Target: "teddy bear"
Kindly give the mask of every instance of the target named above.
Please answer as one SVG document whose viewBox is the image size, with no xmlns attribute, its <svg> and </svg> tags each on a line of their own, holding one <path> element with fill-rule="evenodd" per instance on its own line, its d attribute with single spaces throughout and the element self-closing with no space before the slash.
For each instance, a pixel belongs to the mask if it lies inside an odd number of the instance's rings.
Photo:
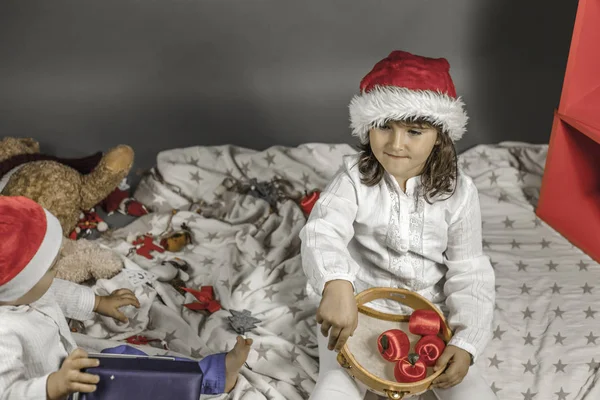
<svg viewBox="0 0 600 400">
<path fill-rule="evenodd" d="M 122 261 L 113 251 L 86 240 L 71 240 L 67 238 L 76 227 L 81 215 L 99 203 L 111 193 L 128 173 L 133 163 L 134 152 L 129 146 L 119 145 L 104 154 L 98 153 L 80 159 L 67 159 L 41 154 L 39 143 L 31 138 L 4 137 L 0 142 L 0 195 L 28 197 L 41 205 L 54 215 L 60 222 L 64 236 L 61 257 L 57 263 L 57 277 L 80 283 L 92 278 L 101 278 L 108 279 L 117 274 L 123 267 Z"/>
<path fill-rule="evenodd" d="M 30 138 L 5 137 L 0 142 L 0 194 L 8 196 L 23 196 L 34 200 L 52 213 L 59 221 L 66 237 L 74 230 L 82 212 L 87 211 L 105 199 L 119 184 L 129 172 L 133 163 L 134 153 L 130 146 L 118 145 L 104 154 L 98 153 L 89 157 L 71 160 L 40 154 L 39 142 Z"/>
</svg>

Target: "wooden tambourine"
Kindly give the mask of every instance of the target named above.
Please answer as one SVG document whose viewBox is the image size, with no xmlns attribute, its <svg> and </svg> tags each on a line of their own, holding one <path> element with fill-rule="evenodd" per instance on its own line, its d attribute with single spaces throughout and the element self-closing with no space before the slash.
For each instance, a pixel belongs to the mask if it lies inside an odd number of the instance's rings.
<svg viewBox="0 0 600 400">
<path fill-rule="evenodd" d="M 443 371 L 434 372 L 429 367 L 427 377 L 420 381 L 412 383 L 399 383 L 394 378 L 393 372 L 394 364 L 383 359 L 379 353 L 377 346 L 377 337 L 383 332 L 389 329 L 401 329 L 405 331 L 411 340 L 411 347 L 419 338 L 408 331 L 409 315 L 398 315 L 379 312 L 370 308 L 364 304 L 375 300 L 384 299 L 396 301 L 416 310 L 422 309 L 435 311 L 440 317 L 442 322 L 439 336 L 447 343 L 452 335 L 443 315 L 431 302 L 416 293 L 404 289 L 386 288 L 372 288 L 359 293 L 356 297 L 359 314 L 359 320 L 357 329 L 338 354 L 337 361 L 352 377 L 365 385 L 370 391 L 393 400 L 398 400 L 423 393 L 428 390 L 431 384 Z"/>
</svg>

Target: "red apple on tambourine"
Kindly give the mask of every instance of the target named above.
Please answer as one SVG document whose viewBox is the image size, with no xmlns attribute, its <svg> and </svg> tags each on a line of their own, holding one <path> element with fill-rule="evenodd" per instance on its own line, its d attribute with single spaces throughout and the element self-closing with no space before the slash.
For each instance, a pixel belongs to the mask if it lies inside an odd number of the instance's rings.
<svg viewBox="0 0 600 400">
<path fill-rule="evenodd" d="M 377 341 L 379 352 L 384 359 L 391 362 L 395 362 L 408 355 L 410 350 L 410 341 L 406 333 L 399 329 L 392 329 L 387 331 L 386 331 L 379 336 Z"/>
<path fill-rule="evenodd" d="M 445 348 L 445 343 L 442 339 L 435 335 L 428 335 L 423 337 L 419 340 L 415 346 L 415 352 L 419 355 L 420 359 L 424 362 L 426 366 L 430 367 L 434 366 L 437 360 L 441 355 Z"/>
<path fill-rule="evenodd" d="M 437 335 L 441 328 L 442 324 L 441 318 L 435 311 L 431 310 L 420 309 L 414 311 L 411 315 L 409 321 L 409 331 L 413 334 L 422 336 L 431 335 Z"/>
<path fill-rule="evenodd" d="M 420 360 L 418 354 L 412 353 L 397 362 L 394 371 L 394 375 L 397 381 L 401 383 L 410 383 L 419 381 L 425 378 L 427 374 L 427 367 L 424 362 Z"/>
</svg>

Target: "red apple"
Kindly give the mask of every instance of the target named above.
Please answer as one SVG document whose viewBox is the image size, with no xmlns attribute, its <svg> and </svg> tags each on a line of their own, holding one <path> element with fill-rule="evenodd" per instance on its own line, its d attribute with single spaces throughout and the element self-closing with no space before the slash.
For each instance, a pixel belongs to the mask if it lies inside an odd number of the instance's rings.
<svg viewBox="0 0 600 400">
<path fill-rule="evenodd" d="M 435 335 L 428 335 L 423 337 L 419 340 L 415 346 L 415 352 L 419 355 L 420 359 L 424 362 L 426 366 L 430 367 L 434 366 L 437 360 L 441 355 L 445 348 L 445 344 L 442 339 Z"/>
<path fill-rule="evenodd" d="M 310 193 L 306 194 L 301 200 L 300 202 L 300 206 L 304 214 L 307 216 L 311 213 L 312 209 L 319 198 L 321 193 L 317 190 L 315 190 Z"/>
<path fill-rule="evenodd" d="M 418 354 L 412 353 L 398 361 L 395 367 L 394 374 L 397 381 L 401 383 L 410 383 L 419 381 L 425 378 L 427 373 L 427 368 L 424 362 L 420 360 Z"/>
<path fill-rule="evenodd" d="M 385 360 L 392 362 L 395 362 L 408 355 L 410 348 L 410 341 L 406 333 L 399 329 L 394 329 L 383 332 L 377 339 L 379 352 Z"/>
<path fill-rule="evenodd" d="M 431 335 L 436 335 L 440 331 L 441 325 L 441 319 L 439 315 L 434 311 L 430 310 L 415 310 L 411 315 L 409 321 L 409 331 L 414 334 L 422 336 Z"/>
</svg>

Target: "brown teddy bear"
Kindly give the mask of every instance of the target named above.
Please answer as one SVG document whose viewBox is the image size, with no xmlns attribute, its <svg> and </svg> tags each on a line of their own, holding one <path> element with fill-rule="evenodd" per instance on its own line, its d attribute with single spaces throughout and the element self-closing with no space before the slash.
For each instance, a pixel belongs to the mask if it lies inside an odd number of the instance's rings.
<svg viewBox="0 0 600 400">
<path fill-rule="evenodd" d="M 82 212 L 89 210 L 108 196 L 118 185 L 128 173 L 133 163 L 134 152 L 129 146 L 119 145 L 105 154 L 99 153 L 81 159 L 66 159 L 40 154 L 39 144 L 35 139 L 6 137 L 0 140 L 0 195 L 28 197 L 41 205 L 57 217 L 62 227 L 64 236 L 68 236 L 75 228 Z M 57 277 L 76 282 L 82 282 L 91 278 L 109 278 L 117 274 L 123 267 L 121 260 L 115 253 L 96 244 L 85 240 L 74 241 L 64 238 L 62 258 L 58 265 Z"/>
</svg>

